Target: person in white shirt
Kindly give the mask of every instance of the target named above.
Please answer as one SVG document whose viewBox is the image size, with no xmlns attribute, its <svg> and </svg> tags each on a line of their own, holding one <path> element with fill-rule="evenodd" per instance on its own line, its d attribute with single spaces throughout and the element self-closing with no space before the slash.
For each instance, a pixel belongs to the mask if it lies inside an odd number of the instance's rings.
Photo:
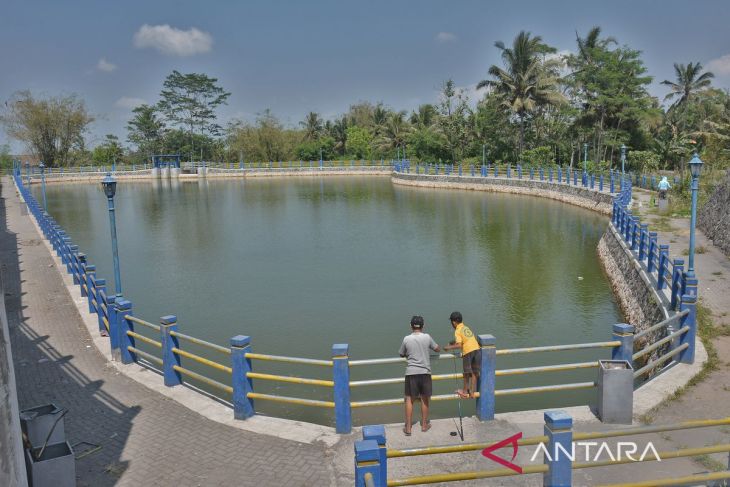
<svg viewBox="0 0 730 487">
<path fill-rule="evenodd" d="M 421 432 L 427 432 L 431 426 L 428 419 L 429 403 L 432 392 L 432 387 L 430 357 L 430 349 L 438 353 L 441 349 L 428 333 L 423 333 L 424 319 L 420 316 L 413 316 L 410 322 L 412 333 L 404 338 L 399 351 L 399 355 L 407 359 L 407 365 L 405 375 L 405 426 L 402 430 L 406 436 L 410 436 L 411 432 L 413 409 L 413 401 L 419 399 L 421 403 Z"/>
</svg>

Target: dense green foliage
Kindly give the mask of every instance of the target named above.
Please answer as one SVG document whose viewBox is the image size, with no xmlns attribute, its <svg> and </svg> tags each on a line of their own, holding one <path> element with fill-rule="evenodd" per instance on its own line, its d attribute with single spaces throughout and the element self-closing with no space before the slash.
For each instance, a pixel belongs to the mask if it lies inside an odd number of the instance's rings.
<svg viewBox="0 0 730 487">
<path fill-rule="evenodd" d="M 667 87 L 666 106 L 646 90 L 652 81 L 639 51 L 623 45 L 594 26 L 584 36 L 578 32 L 573 53 L 561 54 L 540 37 L 523 30 L 509 43 L 499 41 L 494 44 L 501 57 L 499 65 L 485 66 L 485 79 L 477 83 L 477 99 L 470 100 L 451 78 L 444 82 L 437 101 L 416 107 L 410 112 L 393 110 L 381 103 L 357 102 L 345 113 L 328 120 L 312 111 L 296 126 L 286 126 L 269 110 L 259 113 L 253 122 L 236 120 L 220 123 L 215 110 L 231 95 L 205 74 L 172 72 L 163 83 L 159 103 L 135 107 L 129 121 L 127 139 L 131 146 L 126 149 L 108 136 L 91 154 L 84 147 L 81 134 L 90 120 L 83 111 L 77 131 L 62 144 L 63 157 L 53 156 L 57 164 L 89 159 L 106 165 L 116 158 L 138 163 L 155 153 L 178 153 L 191 160 L 254 161 L 341 159 L 387 159 L 406 155 L 409 159 L 436 162 L 521 162 L 526 165 L 582 165 L 586 145 L 589 168 L 620 167 L 621 145 L 628 147 L 627 169 L 641 171 L 682 170 L 696 150 L 711 169 L 730 167 L 730 94 L 712 86 L 713 75 L 696 62 L 674 65 L 676 79 L 661 82 Z M 31 137 L 9 123 L 11 113 L 7 109 L 3 119 L 14 135 L 34 147 Z M 83 108 L 75 98 L 67 100 L 73 106 Z"/>
</svg>

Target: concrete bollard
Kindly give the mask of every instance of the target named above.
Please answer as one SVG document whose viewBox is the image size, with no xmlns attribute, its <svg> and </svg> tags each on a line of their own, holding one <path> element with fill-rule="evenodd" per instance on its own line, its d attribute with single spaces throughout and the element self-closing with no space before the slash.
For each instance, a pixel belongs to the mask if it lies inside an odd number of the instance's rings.
<svg viewBox="0 0 730 487">
<path fill-rule="evenodd" d="M 677 360 L 682 363 L 686 363 L 690 364 L 694 363 L 695 351 L 695 341 L 697 329 L 696 314 L 696 304 L 697 298 L 695 289 L 695 294 L 683 294 L 680 305 L 680 312 L 686 310 L 690 312 L 680 319 L 680 329 L 688 325 L 689 329 L 686 333 L 681 335 L 679 346 L 686 344 L 689 346 L 679 354 Z"/>
<path fill-rule="evenodd" d="M 385 429 L 383 425 L 371 425 L 362 427 L 363 441 L 372 440 L 377 442 L 379 448 L 378 452 L 379 452 L 378 460 L 380 464 L 380 483 L 376 483 L 376 485 L 387 485 L 387 450 Z"/>
<path fill-rule="evenodd" d="M 167 315 L 160 318 L 160 329 L 161 351 L 163 365 L 162 369 L 165 386 L 171 387 L 182 384 L 182 378 L 180 372 L 174 369 L 175 366 L 180 366 L 180 356 L 173 352 L 173 348 L 179 348 L 179 343 L 177 337 L 170 334 L 171 331 L 177 331 L 177 317 L 174 315 Z"/>
<path fill-rule="evenodd" d="M 350 393 L 350 388 L 349 384 L 350 380 L 349 361 L 348 353 L 349 349 L 349 344 L 334 344 L 332 347 L 334 394 L 336 426 L 336 432 L 342 434 L 347 434 L 351 432 L 352 422 L 351 416 Z"/>
<path fill-rule="evenodd" d="M 253 391 L 252 381 L 247 374 L 252 371 L 251 360 L 245 356 L 252 351 L 250 336 L 238 335 L 230 338 L 231 354 L 232 380 L 233 393 L 232 397 L 234 409 L 234 418 L 240 420 L 247 419 L 255 414 L 254 403 L 253 399 L 249 398 L 248 394 Z"/>
<path fill-rule="evenodd" d="M 381 466 L 379 460 L 379 444 L 374 440 L 362 440 L 355 442 L 354 446 L 355 456 L 355 487 L 366 487 L 366 483 L 365 478 L 366 474 L 371 474 L 375 487 L 385 487 L 386 484 L 381 483 Z"/>
<path fill-rule="evenodd" d="M 612 348 L 612 360 L 623 360 L 632 363 L 632 358 L 634 346 L 634 336 L 635 326 L 628 324 L 622 323 L 620 324 L 614 324 L 613 327 L 612 341 L 621 341 L 621 344 Z"/>
<path fill-rule="evenodd" d="M 476 408 L 477 416 L 480 421 L 494 420 L 495 408 L 496 359 L 496 340 L 494 336 L 490 334 L 477 335 L 477 339 L 481 348 L 482 359 L 478 385 L 479 396 L 476 401 Z"/>
<path fill-rule="evenodd" d="M 116 296 L 114 303 L 114 307 L 116 315 L 117 330 L 117 341 L 119 345 L 119 354 L 122 364 L 128 364 L 133 362 L 137 359 L 134 353 L 127 347 L 135 347 L 135 339 L 127 334 L 128 331 L 133 332 L 134 328 L 132 322 L 126 319 L 126 316 L 130 316 L 133 314 L 132 309 L 132 303 L 120 296 Z"/>
<path fill-rule="evenodd" d="M 572 462 L 571 458 L 572 448 L 572 418 L 567 414 L 561 411 L 546 411 L 544 415 L 545 426 L 544 427 L 544 433 L 548 438 L 546 446 L 549 455 L 544 455 L 544 462 L 548 467 L 548 471 L 543 473 L 543 485 L 546 487 L 564 487 L 572 485 Z"/>
</svg>

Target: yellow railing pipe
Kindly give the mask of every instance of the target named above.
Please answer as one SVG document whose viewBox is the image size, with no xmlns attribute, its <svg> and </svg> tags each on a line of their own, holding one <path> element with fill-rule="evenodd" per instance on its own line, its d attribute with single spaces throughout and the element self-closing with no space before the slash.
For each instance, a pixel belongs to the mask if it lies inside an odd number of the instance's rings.
<svg viewBox="0 0 730 487">
<path fill-rule="evenodd" d="M 522 474 L 508 468 L 482 471 L 474 471 L 444 474 L 438 474 L 397 479 L 388 480 L 386 486 L 392 487 L 449 482 L 468 480 L 474 480 L 488 478 L 502 477 L 540 473 L 548 471 L 548 465 L 533 465 L 522 468 Z"/>
<path fill-rule="evenodd" d="M 314 385 L 328 387 L 334 387 L 334 381 L 315 379 L 303 378 L 262 373 L 252 372 L 248 372 L 246 377 L 254 379 L 275 381 L 310 385 Z"/>
<path fill-rule="evenodd" d="M 205 358 L 195 354 L 173 347 L 172 352 L 179 355 L 190 359 L 202 364 L 230 374 L 232 373 L 232 368 Z"/>
<path fill-rule="evenodd" d="M 638 482 L 624 483 L 604 484 L 597 487 L 659 487 L 685 485 L 709 485 L 709 482 L 717 480 L 730 479 L 730 471 L 722 471 L 703 474 L 692 475 L 683 477 L 671 477 Z"/>
</svg>

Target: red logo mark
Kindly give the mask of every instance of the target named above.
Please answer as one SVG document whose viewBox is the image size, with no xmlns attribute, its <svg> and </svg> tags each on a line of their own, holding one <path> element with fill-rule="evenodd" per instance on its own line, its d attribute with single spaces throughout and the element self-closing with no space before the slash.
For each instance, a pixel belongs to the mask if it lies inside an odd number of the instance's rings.
<svg viewBox="0 0 730 487">
<path fill-rule="evenodd" d="M 490 446 L 481 451 L 483 456 L 500 464 L 520 474 L 523 474 L 523 469 L 519 466 L 511 462 L 516 458 L 518 450 L 518 440 L 522 438 L 522 431 L 516 434 Z M 511 444 L 513 448 L 513 454 L 510 462 L 493 454 L 492 452 Z"/>
</svg>

